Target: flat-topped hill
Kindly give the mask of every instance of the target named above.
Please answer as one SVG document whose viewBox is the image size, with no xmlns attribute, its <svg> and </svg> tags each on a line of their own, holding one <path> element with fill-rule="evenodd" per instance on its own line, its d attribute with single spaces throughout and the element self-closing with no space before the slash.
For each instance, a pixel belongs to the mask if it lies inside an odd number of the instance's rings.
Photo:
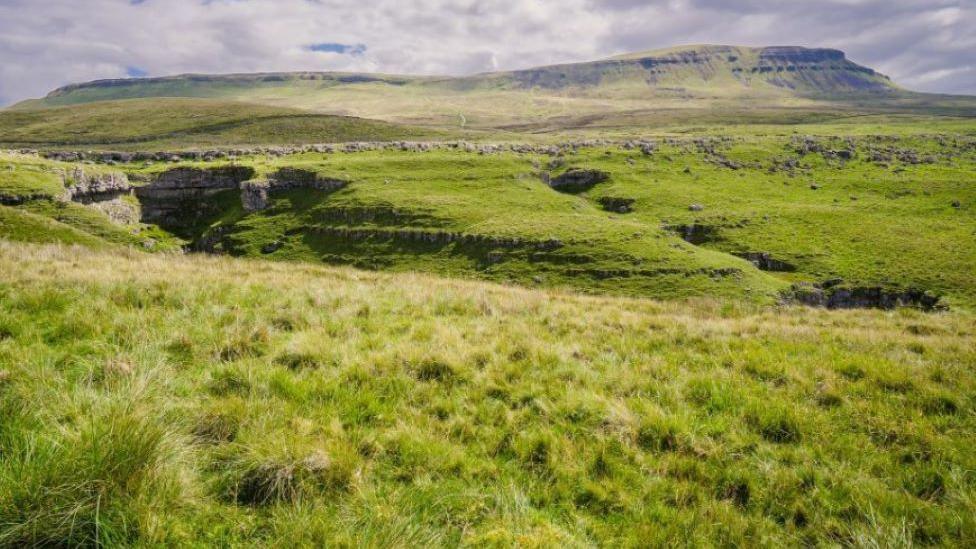
<svg viewBox="0 0 976 549">
<path fill-rule="evenodd" d="M 61 87 L 43 98 L 19 103 L 14 109 L 35 109 L 121 99 L 186 97 L 238 101 L 425 126 L 541 132 L 601 125 L 634 126 L 670 118 L 695 119 L 702 111 L 734 113 L 737 119 L 749 119 L 754 111 L 813 109 L 865 112 L 913 112 L 972 115 L 976 112 L 976 99 L 916 93 L 901 88 L 884 75 L 847 59 L 844 53 L 833 49 L 790 47 L 689 46 L 624 55 L 600 60 L 463 76 L 408 76 L 358 73 L 312 72 L 209 75 L 192 74 L 154 78 L 103 80 Z"/>
<path fill-rule="evenodd" d="M 669 92 L 672 86 L 703 90 L 711 88 L 723 94 L 747 91 L 759 93 L 770 87 L 793 94 L 829 94 L 858 92 L 893 93 L 901 90 L 886 76 L 848 60 L 843 52 L 834 49 L 791 47 L 689 46 L 627 54 L 597 61 L 556 65 L 459 77 L 441 77 L 332 72 L 290 72 L 216 75 L 194 74 L 138 79 L 112 79 L 73 84 L 54 90 L 41 101 L 46 104 L 70 104 L 95 100 L 158 96 L 219 96 L 226 88 L 273 87 L 309 87 L 322 89 L 363 84 L 377 84 L 396 87 L 411 86 L 464 89 L 482 86 L 498 86 L 511 89 L 573 89 L 580 91 L 629 83 L 641 85 L 651 92 Z"/>
<path fill-rule="evenodd" d="M 511 79 L 515 88 L 577 88 L 581 90 L 636 85 L 653 94 L 699 94 L 703 96 L 771 95 L 820 96 L 834 97 L 838 95 L 865 93 L 880 94 L 896 94 L 901 91 L 887 76 L 848 60 L 843 52 L 831 49 L 794 47 L 687 46 L 669 49 L 627 54 L 593 62 L 560 65 L 476 76 L 474 80 Z"/>
</svg>

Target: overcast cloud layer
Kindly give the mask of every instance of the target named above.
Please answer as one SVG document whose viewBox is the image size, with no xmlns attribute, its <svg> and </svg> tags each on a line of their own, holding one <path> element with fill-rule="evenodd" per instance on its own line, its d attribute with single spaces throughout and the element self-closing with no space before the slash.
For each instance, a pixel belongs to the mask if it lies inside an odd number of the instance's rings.
<svg viewBox="0 0 976 549">
<path fill-rule="evenodd" d="M 903 86 L 922 91 L 976 94 L 976 0 L 684 0 L 51 0 L 0 0 L 0 105 L 42 95 L 61 85 L 95 79 L 178 74 L 310 70 L 377 71 L 391 73 L 458 74 L 594 59 L 614 54 L 691 43 L 824 46 L 845 50 L 851 59 L 887 74 Z"/>
</svg>

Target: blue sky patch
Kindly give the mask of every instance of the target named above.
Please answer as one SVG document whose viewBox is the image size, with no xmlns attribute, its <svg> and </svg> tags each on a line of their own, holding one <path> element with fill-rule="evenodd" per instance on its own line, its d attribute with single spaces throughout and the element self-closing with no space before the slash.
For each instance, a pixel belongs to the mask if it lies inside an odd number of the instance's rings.
<svg viewBox="0 0 976 549">
<path fill-rule="evenodd" d="M 367 46 L 364 44 L 346 44 L 330 42 L 312 44 L 307 46 L 308 50 L 316 52 L 323 52 L 345 54 L 356 56 L 364 54 L 367 50 Z"/>
<path fill-rule="evenodd" d="M 145 70 L 139 67 L 135 66 L 128 66 L 126 69 L 126 75 L 130 78 L 142 78 L 148 76 L 149 73 Z"/>
</svg>

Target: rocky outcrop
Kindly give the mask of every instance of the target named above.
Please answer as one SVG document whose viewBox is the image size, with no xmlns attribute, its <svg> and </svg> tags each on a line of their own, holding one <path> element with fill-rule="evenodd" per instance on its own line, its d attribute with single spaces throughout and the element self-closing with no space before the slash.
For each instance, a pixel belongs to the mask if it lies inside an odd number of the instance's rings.
<svg viewBox="0 0 976 549">
<path fill-rule="evenodd" d="M 676 225 L 666 225 L 664 229 L 675 233 L 688 243 L 699 245 L 708 242 L 714 241 L 719 239 L 718 228 L 714 226 L 695 223 L 690 224 Z"/>
<path fill-rule="evenodd" d="M 296 188 L 309 188 L 313 189 L 331 191 L 340 189 L 347 185 L 346 181 L 323 176 L 313 171 L 296 168 L 284 167 L 275 172 L 271 177 L 271 187 L 275 190 L 282 190 Z"/>
<path fill-rule="evenodd" d="M 112 222 L 122 225 L 129 225 L 138 223 L 141 218 L 141 210 L 138 204 L 132 202 L 122 197 L 89 203 L 88 206 L 101 212 L 107 216 Z"/>
<path fill-rule="evenodd" d="M 79 166 L 63 175 L 65 190 L 64 199 L 88 204 L 89 203 L 105 201 L 116 199 L 131 192 L 132 187 L 125 174 L 118 172 L 90 171 L 87 174 L 83 167 Z"/>
<path fill-rule="evenodd" d="M 773 272 L 792 272 L 796 270 L 795 266 L 784 261 L 773 258 L 768 252 L 741 252 L 732 254 L 749 261 L 761 270 Z"/>
<path fill-rule="evenodd" d="M 265 244 L 261 247 L 261 253 L 267 255 L 275 252 L 280 249 L 284 246 L 284 241 L 276 240 L 269 243 Z"/>
<path fill-rule="evenodd" d="M 913 288 L 904 289 L 875 286 L 849 286 L 836 282 L 828 282 L 820 284 L 805 284 L 795 285 L 790 292 L 790 297 L 797 302 L 806 305 L 831 309 L 873 308 L 878 309 L 893 309 L 899 307 L 911 307 L 929 311 L 944 307 L 940 303 L 940 297 L 924 290 Z"/>
<path fill-rule="evenodd" d="M 150 186 L 153 190 L 162 192 L 191 190 L 208 191 L 218 189 L 226 189 L 237 188 L 241 182 L 252 178 L 255 173 L 253 168 L 245 166 L 222 166 L 207 168 L 185 167 L 178 167 L 160 173 Z"/>
<path fill-rule="evenodd" d="M 303 188 L 323 190 L 335 190 L 347 185 L 345 181 L 322 177 L 311 171 L 292 168 L 282 168 L 267 179 L 255 179 L 255 171 L 252 167 L 231 165 L 207 168 L 193 167 L 177 167 L 160 173 L 147 185 L 135 188 L 135 194 L 142 206 L 142 221 L 149 223 L 154 223 L 172 227 L 191 224 L 197 219 L 214 211 L 216 207 L 213 203 L 214 196 L 227 192 L 239 193 L 243 208 L 249 212 L 263 210 L 269 206 L 269 197 L 275 192 L 290 189 Z"/>
<path fill-rule="evenodd" d="M 269 205 L 269 196 L 270 182 L 266 180 L 249 180 L 241 183 L 241 200 L 244 210 L 248 212 L 252 212 L 266 209 Z"/>
<path fill-rule="evenodd" d="M 16 194 L 0 192 L 0 205 L 9 206 L 14 206 L 19 205 L 36 200 L 48 200 L 52 198 L 49 194 L 41 193 L 18 193 Z"/>
<path fill-rule="evenodd" d="M 476 143 L 464 141 L 407 141 L 328 143 L 293 146 L 274 146 L 222 149 L 128 152 L 58 151 L 40 151 L 29 149 L 21 149 L 14 152 L 41 156 L 48 159 L 66 162 L 90 162 L 106 164 L 130 163 L 139 162 L 143 163 L 209 162 L 224 161 L 253 156 L 266 156 L 279 157 L 298 154 L 316 153 L 321 154 L 348 154 L 374 151 L 429 152 L 433 151 L 454 150 L 485 155 L 508 153 L 558 156 L 575 152 L 581 149 L 611 146 L 617 146 L 625 150 L 638 149 L 646 155 L 653 154 L 657 146 L 654 141 L 639 139 L 618 140 L 602 139 L 586 139 L 549 144 L 514 143 Z"/>
<path fill-rule="evenodd" d="M 166 171 L 158 175 L 150 184 L 136 188 L 134 192 L 142 205 L 142 218 L 143 222 L 169 225 L 185 223 L 185 219 L 199 217 L 209 208 L 208 199 L 223 191 L 239 189 L 242 182 L 251 179 L 255 173 L 252 168 L 240 166 L 224 166 L 211 168 L 181 167 Z"/>
<path fill-rule="evenodd" d="M 281 168 L 267 180 L 252 180 L 242 182 L 240 186 L 242 205 L 247 212 L 261 211 L 269 206 L 269 195 L 275 192 L 291 189 L 312 189 L 326 191 L 333 191 L 345 187 L 348 183 L 342 180 L 324 177 L 312 171 L 293 168 Z"/>
<path fill-rule="evenodd" d="M 548 185 L 555 190 L 567 193 L 577 193 L 586 191 L 596 185 L 609 179 L 610 174 L 601 170 L 589 169 L 570 168 L 568 171 L 556 177 L 549 179 Z"/>
<path fill-rule="evenodd" d="M 598 200 L 604 210 L 617 213 L 627 213 L 631 212 L 635 199 L 618 197 L 600 197 Z"/>
</svg>

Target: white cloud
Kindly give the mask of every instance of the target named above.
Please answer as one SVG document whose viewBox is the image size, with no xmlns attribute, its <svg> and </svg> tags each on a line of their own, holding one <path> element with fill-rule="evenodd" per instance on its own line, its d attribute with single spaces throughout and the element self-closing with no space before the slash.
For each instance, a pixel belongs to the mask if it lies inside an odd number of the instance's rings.
<svg viewBox="0 0 976 549">
<path fill-rule="evenodd" d="M 976 7 L 967 0 L 823 0 L 815 5 L 801 0 L 748 0 L 733 3 L 717 0 L 557 0 L 256 0 L 0 0 L 0 104 L 37 96 L 70 82 L 125 76 L 133 66 L 156 76 L 189 72 L 210 73 L 305 70 L 379 71 L 392 73 L 460 74 L 597 58 L 623 52 L 690 43 L 727 43 L 749 45 L 800 45 L 845 48 L 853 59 L 886 72 L 896 80 L 929 91 L 976 93 L 976 71 L 971 62 L 976 42 Z M 310 44 L 366 45 L 365 51 L 348 52 L 310 51 Z"/>
</svg>

